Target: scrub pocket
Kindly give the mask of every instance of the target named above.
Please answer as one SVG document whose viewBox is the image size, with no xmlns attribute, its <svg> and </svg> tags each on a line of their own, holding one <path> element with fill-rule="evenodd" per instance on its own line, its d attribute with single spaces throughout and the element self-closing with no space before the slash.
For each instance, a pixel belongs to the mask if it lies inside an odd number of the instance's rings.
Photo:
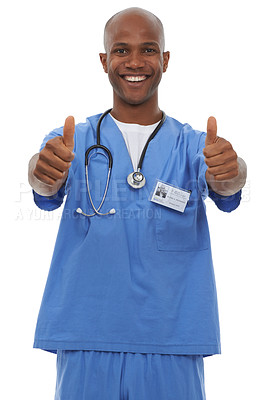
<svg viewBox="0 0 266 400">
<path fill-rule="evenodd" d="M 197 208 L 195 203 L 188 204 L 183 213 L 171 209 L 163 206 L 158 205 L 161 211 L 160 218 L 155 219 L 155 225 L 157 246 L 158 250 L 165 251 L 175 251 L 182 252 L 206 250 L 210 247 L 210 241 L 208 225 L 204 207 L 201 203 Z"/>
</svg>

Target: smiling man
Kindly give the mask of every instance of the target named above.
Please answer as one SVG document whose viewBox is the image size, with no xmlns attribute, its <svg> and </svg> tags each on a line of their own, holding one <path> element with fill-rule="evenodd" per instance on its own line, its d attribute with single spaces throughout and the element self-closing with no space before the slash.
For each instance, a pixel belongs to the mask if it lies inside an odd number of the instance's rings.
<svg viewBox="0 0 266 400">
<path fill-rule="evenodd" d="M 162 73 L 166 71 L 169 59 L 169 52 L 164 52 L 164 33 L 162 24 L 154 15 L 142 10 L 135 10 L 121 12 L 112 17 L 107 23 L 105 28 L 104 41 L 106 53 L 100 55 L 105 72 L 108 73 L 109 79 L 114 91 L 114 101 L 112 115 L 122 121 L 142 124 L 146 125 L 154 123 L 160 120 L 162 114 L 158 106 L 158 86 L 162 77 Z M 137 120 L 135 115 L 131 112 L 137 113 Z"/>
<path fill-rule="evenodd" d="M 217 136 L 216 120 L 211 116 L 207 122 L 207 132 L 200 132 L 166 115 L 158 106 L 158 87 L 163 74 L 167 69 L 170 54 L 165 49 L 163 26 L 159 19 L 147 10 L 131 8 L 115 14 L 106 24 L 104 35 L 105 53 L 100 53 L 100 60 L 113 88 L 113 108 L 104 113 L 87 118 L 86 123 L 75 125 L 74 117 L 68 117 L 63 127 L 52 131 L 44 140 L 39 153 L 33 156 L 29 164 L 29 181 L 33 188 L 34 200 L 40 208 L 51 211 L 57 208 L 66 200 L 36 329 L 34 347 L 57 353 L 57 382 L 55 399 L 59 400 L 143 400 L 205 400 L 203 357 L 221 353 L 217 300 L 208 226 L 204 201 L 209 195 L 221 211 L 231 212 L 238 207 L 246 177 L 246 167 L 244 161 L 238 157 L 230 142 Z"/>
</svg>

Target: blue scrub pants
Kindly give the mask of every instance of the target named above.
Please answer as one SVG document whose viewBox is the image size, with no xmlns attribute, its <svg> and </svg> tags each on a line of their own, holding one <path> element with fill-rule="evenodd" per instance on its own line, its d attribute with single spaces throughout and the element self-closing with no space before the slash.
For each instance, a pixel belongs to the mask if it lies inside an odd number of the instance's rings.
<svg viewBox="0 0 266 400">
<path fill-rule="evenodd" d="M 55 400 L 205 400 L 203 356 L 195 355 L 171 355 L 116 352 L 94 351 L 73 351 L 59 350 L 57 357 L 57 378 Z"/>
</svg>

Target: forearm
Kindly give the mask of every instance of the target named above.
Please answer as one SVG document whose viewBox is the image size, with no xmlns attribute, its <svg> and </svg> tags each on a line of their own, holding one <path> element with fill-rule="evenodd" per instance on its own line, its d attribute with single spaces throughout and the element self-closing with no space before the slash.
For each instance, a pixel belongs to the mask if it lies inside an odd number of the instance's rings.
<svg viewBox="0 0 266 400">
<path fill-rule="evenodd" d="M 34 171 L 39 157 L 39 153 L 37 153 L 30 159 L 28 167 L 28 180 L 30 185 L 33 189 L 34 191 L 40 195 L 48 197 L 51 196 L 55 195 L 63 185 L 67 178 L 68 172 L 68 171 L 65 172 L 63 178 L 56 181 L 55 185 L 50 185 L 42 182 L 34 176 Z"/>
<path fill-rule="evenodd" d="M 245 162 L 242 158 L 238 157 L 237 162 L 238 160 L 238 165 L 239 171 L 237 176 L 236 177 L 229 180 L 223 181 L 217 181 L 213 178 L 215 177 L 207 172 L 206 173 L 206 178 L 209 188 L 215 192 L 223 196 L 229 196 L 234 194 L 244 187 L 246 181 L 247 173 L 247 167 Z"/>
</svg>

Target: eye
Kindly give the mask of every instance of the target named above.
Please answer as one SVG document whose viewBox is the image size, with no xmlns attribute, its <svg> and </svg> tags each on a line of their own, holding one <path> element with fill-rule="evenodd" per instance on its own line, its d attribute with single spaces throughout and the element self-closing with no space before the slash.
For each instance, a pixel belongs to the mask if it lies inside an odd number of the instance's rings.
<svg viewBox="0 0 266 400">
<path fill-rule="evenodd" d="M 156 50 L 152 48 L 145 48 L 144 51 L 144 53 L 151 54 L 156 53 Z"/>
<path fill-rule="evenodd" d="M 116 48 L 115 53 L 122 54 L 126 54 L 126 50 L 122 48 L 121 49 L 117 49 Z"/>
</svg>

